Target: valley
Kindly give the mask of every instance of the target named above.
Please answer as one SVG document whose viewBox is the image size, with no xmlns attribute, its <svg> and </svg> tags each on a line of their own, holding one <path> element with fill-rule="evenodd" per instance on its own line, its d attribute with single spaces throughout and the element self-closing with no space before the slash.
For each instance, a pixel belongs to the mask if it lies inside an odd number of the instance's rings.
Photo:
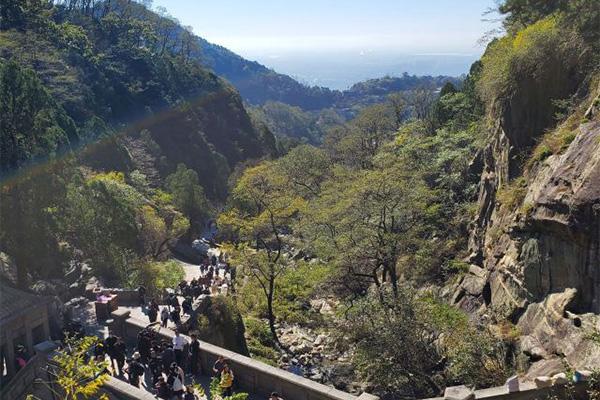
<svg viewBox="0 0 600 400">
<path fill-rule="evenodd" d="M 0 394 L 8 399 L 159 398 L 221 399 L 469 399 L 500 395 L 507 399 L 596 399 L 600 391 L 600 132 L 600 10 L 594 0 L 536 2 L 505 0 L 497 6 L 504 30 L 489 41 L 484 54 L 459 76 L 379 76 L 339 90 L 307 85 L 202 39 L 152 2 L 121 0 L 6 0 L 0 8 L 0 376 Z M 37 384 L 49 380 L 52 390 Z"/>
</svg>

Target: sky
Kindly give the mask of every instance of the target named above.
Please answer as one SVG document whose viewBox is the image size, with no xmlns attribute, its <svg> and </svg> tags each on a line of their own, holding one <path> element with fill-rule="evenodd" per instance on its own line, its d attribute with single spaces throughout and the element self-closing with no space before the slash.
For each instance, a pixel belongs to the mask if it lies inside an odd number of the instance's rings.
<svg viewBox="0 0 600 400">
<path fill-rule="evenodd" d="M 247 58 L 258 61 L 281 72 L 297 75 L 304 80 L 320 79 L 311 76 L 310 70 L 319 65 L 318 59 L 323 60 L 324 69 L 337 69 L 334 58 L 346 59 L 355 55 L 357 64 L 392 63 L 391 56 L 404 60 L 408 57 L 434 57 L 438 63 L 445 63 L 444 57 L 470 59 L 460 65 L 462 70 L 482 53 L 484 47 L 478 42 L 485 34 L 499 24 L 482 20 L 493 17 L 482 15 L 489 9 L 494 7 L 496 0 L 153 0 L 153 7 L 163 6 L 184 25 L 192 26 L 195 33 L 211 42 L 221 45 Z M 300 68 L 299 62 L 311 64 Z M 448 72 L 456 72 L 449 65 Z"/>
</svg>

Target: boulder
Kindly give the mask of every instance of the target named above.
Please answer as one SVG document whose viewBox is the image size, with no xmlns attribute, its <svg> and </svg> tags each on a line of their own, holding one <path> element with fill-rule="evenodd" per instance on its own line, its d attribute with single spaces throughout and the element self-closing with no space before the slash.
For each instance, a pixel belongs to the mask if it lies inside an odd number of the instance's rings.
<svg viewBox="0 0 600 400">
<path fill-rule="evenodd" d="M 475 275 L 467 274 L 462 281 L 461 286 L 468 294 L 473 296 L 477 296 L 481 295 L 486 284 L 486 279 L 482 277 Z"/>
<path fill-rule="evenodd" d="M 552 376 L 552 381 L 553 385 L 561 385 L 566 384 L 569 382 L 567 376 L 564 372 L 560 373 L 559 373 Z"/>
<path fill-rule="evenodd" d="M 544 388 L 552 386 L 552 378 L 548 376 L 539 376 L 541 377 L 537 377 L 533 380 L 537 388 Z"/>
<path fill-rule="evenodd" d="M 324 344 L 328 337 L 328 336 L 323 334 L 319 334 L 316 338 L 314 342 L 315 347 L 316 346 L 319 346 L 323 344 Z"/>
<path fill-rule="evenodd" d="M 528 371 L 526 375 L 526 379 L 533 380 L 540 376 L 551 376 L 561 372 L 564 370 L 564 365 L 562 360 L 556 357 L 549 359 L 544 359 L 536 362 L 532 364 Z"/>
<path fill-rule="evenodd" d="M 537 338 L 531 335 L 525 335 L 519 338 L 519 344 L 521 352 L 530 357 L 530 359 L 537 360 L 545 358 L 549 355 Z"/>
<path fill-rule="evenodd" d="M 536 354 L 547 358 L 551 354 L 557 354 L 564 355 L 566 361 L 572 368 L 590 369 L 600 364 L 600 348 L 588 339 L 589 332 L 598 329 L 596 325 L 596 317 L 592 314 L 577 315 L 567 311 L 576 306 L 579 298 L 578 290 L 569 288 L 561 292 L 550 294 L 543 301 L 529 305 L 519 320 L 517 326 L 525 339 L 521 342 L 522 348 L 528 355 Z M 548 371 L 536 375 L 548 375 Z"/>
</svg>

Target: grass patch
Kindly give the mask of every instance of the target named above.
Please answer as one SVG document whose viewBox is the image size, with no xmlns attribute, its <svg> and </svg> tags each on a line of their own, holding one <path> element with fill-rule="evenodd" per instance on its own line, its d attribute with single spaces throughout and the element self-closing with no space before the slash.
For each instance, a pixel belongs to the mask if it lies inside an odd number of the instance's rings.
<svg viewBox="0 0 600 400">
<path fill-rule="evenodd" d="M 244 322 L 246 330 L 246 339 L 249 351 L 253 358 L 257 359 L 270 365 L 277 366 L 277 361 L 279 357 L 279 353 L 274 348 L 274 344 L 267 322 L 263 320 L 251 317 L 244 318 Z"/>
<path fill-rule="evenodd" d="M 515 179 L 507 185 L 503 185 L 497 192 L 496 197 L 497 202 L 509 210 L 513 210 L 523 203 L 523 199 L 524 200 L 527 193 L 527 183 L 525 177 L 520 177 Z"/>
</svg>

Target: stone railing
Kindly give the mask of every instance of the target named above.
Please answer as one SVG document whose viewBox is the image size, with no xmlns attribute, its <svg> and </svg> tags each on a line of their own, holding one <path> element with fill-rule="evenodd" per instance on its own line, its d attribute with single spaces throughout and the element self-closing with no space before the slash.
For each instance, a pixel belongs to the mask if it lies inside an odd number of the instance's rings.
<svg viewBox="0 0 600 400">
<path fill-rule="evenodd" d="M 7 400 L 13 400 L 24 398 L 26 394 L 28 394 L 33 383 L 38 378 L 39 378 L 42 371 L 41 369 L 46 366 L 47 358 L 43 353 L 32 357 L 25 366 L 16 373 L 0 392 L 0 399 Z"/>
<path fill-rule="evenodd" d="M 510 392 L 506 385 L 497 387 L 493 387 L 474 391 L 474 397 L 471 399 L 500 400 L 540 400 L 548 398 L 552 395 L 559 399 L 568 398 L 566 392 L 566 386 L 561 384 L 545 387 L 538 387 L 532 382 L 521 382 L 519 386 L 519 390 Z M 573 389 L 577 395 L 584 395 L 586 387 L 585 383 L 574 384 Z M 446 397 L 429 398 L 425 400 L 445 400 Z"/>
<path fill-rule="evenodd" d="M 139 389 L 123 381 L 113 377 L 110 377 L 108 381 L 103 385 L 99 393 L 108 395 L 110 399 L 127 400 L 156 400 L 156 397 L 152 394 L 144 390 Z"/>
<path fill-rule="evenodd" d="M 287 400 L 376 400 L 378 397 L 365 393 L 358 397 L 271 366 L 206 342 L 200 342 L 201 354 L 201 365 L 203 371 L 210 371 L 216 359 L 220 356 L 225 357 L 234 372 L 240 390 L 266 397 L 275 390 Z M 118 310 L 111 313 L 112 320 L 111 329 L 115 334 L 127 339 L 135 338 L 139 332 L 147 326 L 144 322 L 130 317 L 130 312 L 125 310 Z M 159 334 L 166 340 L 170 342 L 175 334 L 170 329 L 160 329 Z"/>
</svg>

